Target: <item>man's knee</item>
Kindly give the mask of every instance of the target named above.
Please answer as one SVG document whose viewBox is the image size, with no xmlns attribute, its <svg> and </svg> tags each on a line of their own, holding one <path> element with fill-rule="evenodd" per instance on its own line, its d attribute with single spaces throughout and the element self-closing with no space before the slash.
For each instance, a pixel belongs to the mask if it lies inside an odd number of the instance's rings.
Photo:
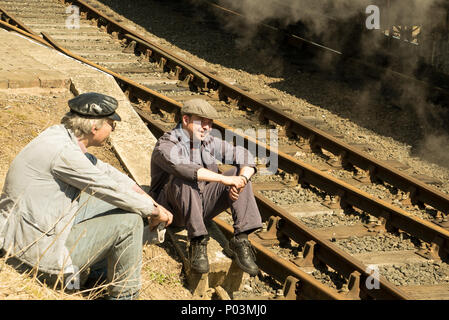
<svg viewBox="0 0 449 320">
<path fill-rule="evenodd" d="M 233 166 L 232 167 L 223 173 L 223 175 L 228 176 L 233 176 L 237 175 L 238 170 L 237 167 Z"/>
<path fill-rule="evenodd" d="M 143 220 L 141 216 L 137 214 L 133 213 L 125 213 L 119 216 L 120 222 L 121 227 L 129 231 L 134 232 L 142 232 L 143 228 Z"/>
</svg>

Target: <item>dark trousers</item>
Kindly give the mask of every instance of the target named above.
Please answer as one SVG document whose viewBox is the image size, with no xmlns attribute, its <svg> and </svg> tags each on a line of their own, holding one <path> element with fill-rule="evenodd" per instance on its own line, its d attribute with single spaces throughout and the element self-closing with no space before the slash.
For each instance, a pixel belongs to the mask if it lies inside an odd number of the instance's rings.
<svg viewBox="0 0 449 320">
<path fill-rule="evenodd" d="M 261 217 L 256 202 L 253 192 L 251 182 L 246 185 L 236 201 L 232 201 L 229 197 L 229 187 L 220 183 L 212 182 L 191 182 L 178 178 L 172 176 L 161 192 L 157 201 L 173 213 L 173 226 L 186 227 L 189 239 L 208 234 L 205 224 L 205 220 L 210 220 L 228 208 L 231 208 L 233 220 L 234 234 L 249 231 L 253 231 L 262 227 Z M 223 174 L 229 176 L 236 175 L 238 169 L 234 167 Z"/>
</svg>

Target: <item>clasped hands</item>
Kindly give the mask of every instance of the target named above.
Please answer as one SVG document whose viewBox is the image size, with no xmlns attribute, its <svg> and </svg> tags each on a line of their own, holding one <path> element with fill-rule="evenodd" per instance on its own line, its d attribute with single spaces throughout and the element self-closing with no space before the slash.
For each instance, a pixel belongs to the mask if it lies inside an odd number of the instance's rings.
<svg viewBox="0 0 449 320">
<path fill-rule="evenodd" d="M 246 177 L 239 175 L 241 176 L 224 176 L 222 180 L 222 183 L 227 186 L 230 186 L 229 194 L 230 200 L 234 201 L 238 200 L 239 196 L 240 192 L 241 193 L 248 182 L 247 178 L 244 178 Z"/>
</svg>

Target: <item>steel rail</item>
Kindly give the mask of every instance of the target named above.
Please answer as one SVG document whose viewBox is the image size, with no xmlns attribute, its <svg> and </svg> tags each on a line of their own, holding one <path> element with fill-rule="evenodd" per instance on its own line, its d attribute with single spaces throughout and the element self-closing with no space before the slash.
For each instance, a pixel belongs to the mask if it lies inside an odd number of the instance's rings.
<svg viewBox="0 0 449 320">
<path fill-rule="evenodd" d="M 102 13 L 81 0 L 67 1 L 80 6 L 80 10 L 87 11 L 86 18 L 94 16 L 99 26 L 105 25 L 106 31 L 111 33 L 115 32 L 117 37 L 124 39 L 130 44 L 134 41 L 136 50 L 149 56 L 156 51 L 159 58 L 164 57 L 172 62 L 171 68 L 178 74 L 185 72 L 192 75 L 190 79 L 200 83 L 199 89 L 203 90 L 206 84 L 211 88 L 217 88 L 220 96 L 236 101 L 239 105 L 256 111 L 256 116 L 263 121 L 270 120 L 283 127 L 288 134 L 293 134 L 303 138 L 314 148 L 322 148 L 335 155 L 341 163 L 352 165 L 365 171 L 372 180 L 378 180 L 386 182 L 408 193 L 413 204 L 426 204 L 446 215 L 449 214 L 449 196 L 439 190 L 401 172 L 364 152 L 360 151 L 327 133 L 291 116 L 267 103 L 262 101 L 203 69 L 195 66 L 181 59 L 174 54 L 152 43 L 144 37 L 130 30 L 109 18 Z M 394 71 L 389 70 L 392 74 L 402 75 Z"/>
</svg>

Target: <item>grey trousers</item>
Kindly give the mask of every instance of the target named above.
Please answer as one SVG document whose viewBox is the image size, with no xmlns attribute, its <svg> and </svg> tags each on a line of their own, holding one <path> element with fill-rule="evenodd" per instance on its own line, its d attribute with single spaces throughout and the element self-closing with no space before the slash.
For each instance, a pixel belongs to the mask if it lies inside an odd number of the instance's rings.
<svg viewBox="0 0 449 320">
<path fill-rule="evenodd" d="M 239 199 L 233 202 L 229 197 L 229 190 L 230 188 L 220 183 L 190 182 L 179 178 L 171 177 L 170 182 L 166 184 L 158 197 L 158 202 L 173 212 L 173 226 L 186 227 L 189 239 L 208 234 L 205 224 L 205 220 L 210 220 L 227 208 L 231 208 L 233 220 L 234 234 L 248 231 L 252 231 L 262 227 L 261 217 L 256 202 L 253 192 L 251 182 L 248 183 L 240 194 Z M 230 176 L 237 174 L 237 168 L 234 167 L 223 174 Z"/>
<path fill-rule="evenodd" d="M 66 243 L 66 247 L 69 249 L 73 264 L 81 271 L 102 261 L 107 261 L 107 272 L 109 296 L 113 298 L 123 298 L 136 297 L 141 287 L 142 242 L 143 232 L 143 218 L 137 214 L 127 212 L 88 194 L 82 193 L 80 197 L 80 208 Z"/>
</svg>

